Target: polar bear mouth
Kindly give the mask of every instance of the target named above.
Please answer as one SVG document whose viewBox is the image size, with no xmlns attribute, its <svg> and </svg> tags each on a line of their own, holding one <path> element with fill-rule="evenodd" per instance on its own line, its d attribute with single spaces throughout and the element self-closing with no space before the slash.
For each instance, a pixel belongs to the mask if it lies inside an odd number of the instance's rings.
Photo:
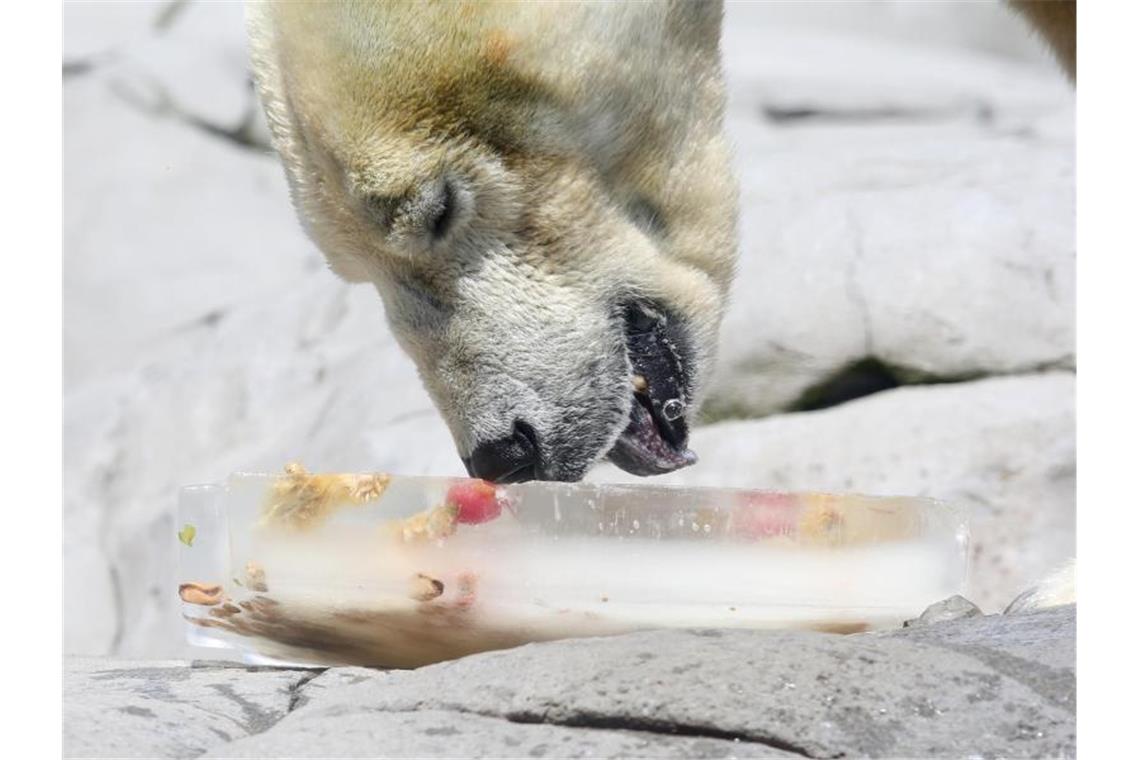
<svg viewBox="0 0 1140 760">
<path fill-rule="evenodd" d="M 607 456 L 610 461 L 629 473 L 641 476 L 664 474 L 695 463 L 698 457 L 687 447 L 689 430 L 686 417 L 691 396 L 689 365 L 689 343 L 680 320 L 659 305 L 638 301 L 627 304 L 623 309 L 627 353 L 631 370 L 630 382 L 633 398 L 627 424 Z"/>
</svg>

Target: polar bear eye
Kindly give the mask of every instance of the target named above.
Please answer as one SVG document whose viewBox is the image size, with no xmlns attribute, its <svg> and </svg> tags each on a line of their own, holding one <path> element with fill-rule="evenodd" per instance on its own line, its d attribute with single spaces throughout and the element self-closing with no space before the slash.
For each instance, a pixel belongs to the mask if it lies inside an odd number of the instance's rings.
<svg viewBox="0 0 1140 760">
<path fill-rule="evenodd" d="M 413 238 L 422 237 L 434 242 L 445 239 L 454 226 L 455 221 L 462 209 L 464 197 L 455 180 L 449 177 L 442 177 L 423 184 L 414 190 L 401 196 L 373 195 L 365 197 L 364 204 L 368 214 L 392 236 Z"/>
</svg>

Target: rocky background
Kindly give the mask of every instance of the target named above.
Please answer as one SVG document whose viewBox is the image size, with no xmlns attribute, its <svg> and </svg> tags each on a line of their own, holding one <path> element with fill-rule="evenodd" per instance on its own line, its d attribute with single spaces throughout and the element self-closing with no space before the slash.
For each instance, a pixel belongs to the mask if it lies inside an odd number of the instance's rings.
<svg viewBox="0 0 1140 760">
<path fill-rule="evenodd" d="M 970 507 L 975 532 L 972 598 L 989 612 L 1074 552 L 1074 95 L 1020 22 L 994 3 L 729 3 L 723 47 L 742 201 L 740 276 L 723 333 L 719 374 L 693 443 L 703 462 L 664 479 L 670 482 L 931 495 Z M 337 282 L 292 215 L 282 171 L 270 152 L 248 77 L 240 4 L 173 1 L 164 3 L 66 3 L 64 39 L 65 324 L 65 646 L 68 653 L 171 657 L 181 652 L 173 569 L 176 487 L 300 459 L 312 468 L 462 474 L 448 434 L 390 334 L 374 291 Z M 618 481 L 626 476 L 602 466 L 592 478 Z"/>
</svg>

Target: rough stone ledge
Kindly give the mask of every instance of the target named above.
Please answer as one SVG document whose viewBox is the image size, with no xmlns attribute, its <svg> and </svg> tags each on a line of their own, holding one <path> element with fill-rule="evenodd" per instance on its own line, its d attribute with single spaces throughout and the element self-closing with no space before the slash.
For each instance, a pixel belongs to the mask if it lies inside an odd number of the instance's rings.
<svg viewBox="0 0 1140 760">
<path fill-rule="evenodd" d="M 223 757 L 414 756 L 689 757 L 1070 757 L 1075 755 L 1075 605 L 1027 614 L 960 618 L 892 631 L 844 637 L 817 633 L 722 630 L 664 631 L 547 643 L 482 654 L 413 671 L 377 671 L 354 667 L 309 671 L 207 664 L 68 659 L 65 678 L 65 754 L 69 757 Z"/>
<path fill-rule="evenodd" d="M 311 757 L 469 757 L 628 757 L 726 758 L 731 757 L 792 758 L 804 755 L 745 740 L 635 728 L 527 723 L 501 717 L 434 709 L 403 711 L 364 709 L 334 717 L 310 716 L 293 723 L 287 730 L 272 731 L 219 747 L 207 756 L 212 758 Z"/>
</svg>

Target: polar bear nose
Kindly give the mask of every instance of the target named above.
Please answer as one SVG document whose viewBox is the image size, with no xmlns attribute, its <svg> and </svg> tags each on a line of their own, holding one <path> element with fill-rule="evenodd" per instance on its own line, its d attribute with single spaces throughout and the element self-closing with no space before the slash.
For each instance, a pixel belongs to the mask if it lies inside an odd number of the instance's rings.
<svg viewBox="0 0 1140 760">
<path fill-rule="evenodd" d="M 471 476 L 498 483 L 512 483 L 532 480 L 539 477 L 540 456 L 533 429 L 526 422 L 516 421 L 512 435 L 488 442 L 478 444 L 464 463 Z"/>
</svg>

